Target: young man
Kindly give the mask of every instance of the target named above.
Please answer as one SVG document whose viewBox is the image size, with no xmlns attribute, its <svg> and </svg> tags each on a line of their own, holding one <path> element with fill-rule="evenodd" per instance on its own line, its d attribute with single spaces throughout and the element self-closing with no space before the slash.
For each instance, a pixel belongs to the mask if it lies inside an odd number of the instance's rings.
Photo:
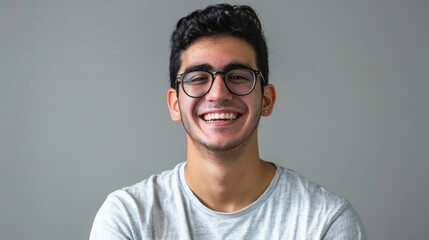
<svg viewBox="0 0 429 240">
<path fill-rule="evenodd" d="M 268 56 L 266 44 L 258 17 L 250 7 L 221 4 L 193 12 L 179 21 L 171 39 L 170 72 L 171 87 L 167 92 L 167 102 L 173 121 L 181 121 L 187 133 L 187 161 L 173 169 L 151 177 L 133 186 L 122 189 L 110 194 L 96 216 L 91 233 L 90 239 L 365 239 L 364 230 L 358 216 L 346 200 L 307 180 L 290 170 L 260 159 L 258 148 L 258 124 L 261 116 L 270 116 L 276 99 L 275 87 L 268 83 Z"/>
</svg>

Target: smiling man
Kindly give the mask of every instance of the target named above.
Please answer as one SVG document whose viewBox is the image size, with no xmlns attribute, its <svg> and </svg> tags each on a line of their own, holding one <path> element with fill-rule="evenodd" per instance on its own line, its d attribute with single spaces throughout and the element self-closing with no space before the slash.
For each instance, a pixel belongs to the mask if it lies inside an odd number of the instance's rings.
<svg viewBox="0 0 429 240">
<path fill-rule="evenodd" d="M 135 185 L 116 191 L 108 196 L 95 218 L 90 239 L 365 239 L 363 227 L 357 214 L 346 200 L 307 180 L 291 170 L 261 159 L 258 150 L 258 126 L 261 116 L 267 117 L 271 114 L 276 100 L 275 86 L 268 83 L 268 55 L 266 43 L 258 17 L 250 7 L 220 4 L 198 10 L 179 20 L 171 40 L 170 71 L 170 88 L 167 92 L 167 103 L 173 121 L 181 121 L 187 133 L 187 151 L 186 162 L 181 163 L 173 169 L 153 176 Z"/>
</svg>

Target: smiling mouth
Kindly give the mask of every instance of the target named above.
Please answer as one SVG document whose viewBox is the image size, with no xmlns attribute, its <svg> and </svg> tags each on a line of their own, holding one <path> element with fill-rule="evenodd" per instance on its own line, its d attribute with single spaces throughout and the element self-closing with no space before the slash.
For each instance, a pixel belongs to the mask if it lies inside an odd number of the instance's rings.
<svg viewBox="0 0 429 240">
<path fill-rule="evenodd" d="M 209 113 L 201 116 L 203 120 L 208 121 L 229 121 L 237 119 L 239 117 L 237 113 Z"/>
</svg>

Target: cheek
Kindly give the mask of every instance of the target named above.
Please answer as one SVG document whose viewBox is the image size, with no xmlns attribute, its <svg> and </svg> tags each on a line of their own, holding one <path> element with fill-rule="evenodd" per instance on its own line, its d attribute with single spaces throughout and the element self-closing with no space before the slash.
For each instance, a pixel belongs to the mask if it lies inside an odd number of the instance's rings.
<svg viewBox="0 0 429 240">
<path fill-rule="evenodd" d="M 249 108 L 249 111 L 252 112 L 256 112 L 256 114 L 259 114 L 261 108 L 263 101 L 262 103 L 262 98 L 260 94 L 256 95 L 258 96 L 253 96 L 250 98 L 246 100 L 246 104 Z"/>
<path fill-rule="evenodd" d="M 261 111 L 261 104 L 263 104 L 259 101 L 254 103 L 252 111 L 254 111 L 255 115 L 259 115 Z"/>
<path fill-rule="evenodd" d="M 190 117 L 194 114 L 195 110 L 196 103 L 195 99 L 190 98 L 186 96 L 187 97 L 179 97 L 179 109 L 182 115 L 184 115 L 189 118 Z"/>
</svg>

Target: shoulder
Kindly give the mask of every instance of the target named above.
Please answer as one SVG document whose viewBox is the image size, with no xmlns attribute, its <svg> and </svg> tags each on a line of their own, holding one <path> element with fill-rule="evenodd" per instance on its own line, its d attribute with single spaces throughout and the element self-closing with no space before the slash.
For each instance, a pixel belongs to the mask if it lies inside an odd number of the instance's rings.
<svg viewBox="0 0 429 240">
<path fill-rule="evenodd" d="M 134 194 L 143 190 L 148 187 L 153 187 L 166 185 L 171 184 L 171 182 L 176 180 L 179 176 L 180 169 L 184 166 L 184 162 L 177 164 L 173 169 L 167 170 L 164 171 L 160 173 L 154 174 L 145 179 L 140 182 L 130 186 L 125 187 L 120 190 L 128 192 L 131 194 Z"/>
<path fill-rule="evenodd" d="M 341 207 L 349 204 L 347 200 L 341 196 L 312 181 L 301 175 L 297 172 L 293 170 L 279 166 L 277 166 L 279 169 L 279 181 L 278 185 L 281 191 L 283 192 L 293 199 L 298 200 L 305 203 L 314 205 L 315 204 L 319 205 L 320 204 L 332 206 L 336 206 Z"/>
<path fill-rule="evenodd" d="M 106 201 L 118 201 L 124 203 L 146 203 L 151 204 L 151 202 L 164 198 L 174 193 L 175 192 L 170 190 L 178 190 L 180 183 L 179 171 L 183 163 L 179 163 L 175 168 L 170 170 L 164 171 L 158 174 L 154 174 L 149 177 L 138 183 L 115 191 L 108 195 Z"/>
</svg>

